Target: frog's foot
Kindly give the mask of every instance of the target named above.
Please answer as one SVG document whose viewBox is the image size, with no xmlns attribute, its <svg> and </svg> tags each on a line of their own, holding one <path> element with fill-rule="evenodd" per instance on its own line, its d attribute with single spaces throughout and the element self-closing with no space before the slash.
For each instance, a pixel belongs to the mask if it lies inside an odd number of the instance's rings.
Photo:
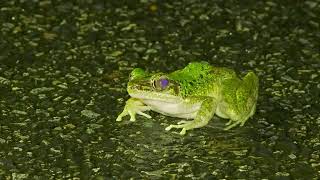
<svg viewBox="0 0 320 180">
<path fill-rule="evenodd" d="M 227 122 L 226 124 L 226 128 L 225 126 L 224 130 L 229 130 L 234 127 L 240 124 L 241 127 L 244 123 L 241 122 L 243 121 L 237 121 L 229 120 L 228 124 Z"/>
<path fill-rule="evenodd" d="M 193 129 L 196 128 L 203 126 L 203 124 L 201 124 L 198 122 L 194 120 L 192 121 L 181 121 L 176 124 L 178 125 L 170 125 L 164 129 L 167 131 L 171 130 L 173 128 L 180 128 L 182 129 L 179 134 L 181 135 L 185 135 L 187 130 Z"/>
<path fill-rule="evenodd" d="M 225 125 L 228 126 L 234 122 L 230 119 Z"/>
<path fill-rule="evenodd" d="M 136 114 L 138 114 L 144 116 L 148 118 L 151 118 L 151 116 L 143 112 L 143 111 L 147 111 L 150 110 L 150 107 L 145 105 L 140 101 L 136 99 L 132 98 L 130 98 L 126 103 L 125 107 L 121 114 L 117 117 L 116 121 L 122 121 L 122 118 L 127 115 L 130 115 L 130 121 L 134 122 L 137 119 L 135 118 Z"/>
<path fill-rule="evenodd" d="M 164 129 L 167 131 L 171 130 L 173 128 L 181 128 L 180 135 L 185 135 L 187 130 L 190 130 L 195 128 L 199 128 L 204 126 L 208 124 L 209 120 L 211 119 L 214 113 L 214 109 L 216 109 L 216 102 L 214 98 L 210 98 L 206 97 L 201 99 L 203 99 L 203 100 L 202 104 L 199 111 L 198 111 L 196 116 L 194 120 L 190 121 L 181 121 L 176 125 L 170 125 Z M 198 99 L 199 101 L 199 96 Z"/>
</svg>

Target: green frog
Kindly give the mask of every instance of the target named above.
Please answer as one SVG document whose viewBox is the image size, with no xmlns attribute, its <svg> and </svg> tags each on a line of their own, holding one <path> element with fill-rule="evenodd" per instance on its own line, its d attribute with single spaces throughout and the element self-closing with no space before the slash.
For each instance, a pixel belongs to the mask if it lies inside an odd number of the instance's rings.
<svg viewBox="0 0 320 180">
<path fill-rule="evenodd" d="M 208 124 L 209 120 L 215 115 L 229 120 L 226 124 L 225 130 L 228 130 L 238 125 L 243 126 L 248 119 L 255 113 L 256 105 L 258 94 L 258 78 L 253 71 L 248 72 L 243 78 L 239 78 L 233 70 L 228 68 L 212 66 L 205 62 L 193 62 L 188 64 L 185 68 L 173 72 L 168 74 L 164 73 L 148 73 L 141 68 L 137 68 L 132 71 L 130 75 L 127 90 L 131 98 L 127 101 L 123 111 L 117 118 L 116 121 L 121 121 L 124 116 L 130 115 L 130 121 L 135 121 L 136 113 L 151 119 L 151 116 L 143 112 L 151 110 L 169 116 L 193 120 L 183 120 L 175 124 L 170 125 L 164 129 L 168 131 L 173 128 L 177 128 L 181 129 L 180 134 L 183 135 L 189 130 L 202 127 Z"/>
</svg>

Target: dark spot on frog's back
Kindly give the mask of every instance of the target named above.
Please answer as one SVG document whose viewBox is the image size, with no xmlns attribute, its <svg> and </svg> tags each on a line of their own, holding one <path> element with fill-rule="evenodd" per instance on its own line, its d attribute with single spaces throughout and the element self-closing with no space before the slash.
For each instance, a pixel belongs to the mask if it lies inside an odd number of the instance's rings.
<svg viewBox="0 0 320 180">
<path fill-rule="evenodd" d="M 180 89 L 179 85 L 176 85 L 175 83 L 174 87 L 174 91 L 176 95 L 178 95 L 180 91 Z"/>
<path fill-rule="evenodd" d="M 211 69 L 210 74 L 214 74 L 219 75 L 221 74 L 221 71 L 217 68 L 212 68 L 212 71 Z"/>
</svg>

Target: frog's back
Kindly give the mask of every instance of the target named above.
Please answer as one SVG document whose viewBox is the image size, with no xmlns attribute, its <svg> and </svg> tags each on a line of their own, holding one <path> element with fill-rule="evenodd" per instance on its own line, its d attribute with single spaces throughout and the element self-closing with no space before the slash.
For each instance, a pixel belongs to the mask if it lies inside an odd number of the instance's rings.
<svg viewBox="0 0 320 180">
<path fill-rule="evenodd" d="M 171 79 L 179 83 L 180 87 L 180 94 L 182 97 L 195 96 L 213 96 L 215 97 L 219 95 L 219 86 L 220 82 L 224 79 L 231 78 L 235 76 L 235 74 L 233 70 L 226 68 L 215 67 L 210 65 L 209 63 L 203 62 L 193 62 L 188 64 L 185 68 L 174 72 L 169 75 Z"/>
<path fill-rule="evenodd" d="M 205 62 L 191 62 L 183 69 L 179 71 L 183 71 L 179 74 L 184 76 L 182 77 L 191 76 L 187 78 L 196 81 L 200 81 L 204 80 L 208 82 L 210 81 L 213 82 L 219 81 L 223 81 L 224 79 L 237 78 L 237 76 L 234 70 L 228 68 L 211 66 L 209 63 Z"/>
</svg>

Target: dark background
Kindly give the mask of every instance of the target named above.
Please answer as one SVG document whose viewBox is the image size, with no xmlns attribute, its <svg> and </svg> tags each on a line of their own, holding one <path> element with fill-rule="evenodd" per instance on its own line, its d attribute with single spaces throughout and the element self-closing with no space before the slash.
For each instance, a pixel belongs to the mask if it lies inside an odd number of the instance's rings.
<svg viewBox="0 0 320 180">
<path fill-rule="evenodd" d="M 69 179 L 73 178 L 90 179 L 222 179 L 262 179 L 318 179 L 320 170 L 320 127 L 319 104 L 320 33 L 319 29 L 320 1 L 275 0 L 267 1 L 236 1 L 228 0 L 202 1 L 198 0 L 164 1 L 135 0 L 127 1 L 119 0 L 109 1 L 87 0 L 70 1 L 58 0 L 9 0 L 0 2 L 0 179 Z M 255 71 L 261 81 L 256 114 L 244 126 L 227 131 L 222 130 L 226 121 L 215 116 L 205 128 L 188 131 L 187 136 L 181 136 L 175 131 L 166 132 L 163 128 L 180 120 L 151 112 L 152 120 L 138 115 L 136 123 L 130 123 L 127 119 L 120 123 L 114 121 L 127 100 L 126 85 L 130 71 L 137 66 L 152 72 L 169 72 L 185 67 L 190 61 L 206 61 L 213 65 L 233 68 L 240 76 L 249 70 Z"/>
</svg>

